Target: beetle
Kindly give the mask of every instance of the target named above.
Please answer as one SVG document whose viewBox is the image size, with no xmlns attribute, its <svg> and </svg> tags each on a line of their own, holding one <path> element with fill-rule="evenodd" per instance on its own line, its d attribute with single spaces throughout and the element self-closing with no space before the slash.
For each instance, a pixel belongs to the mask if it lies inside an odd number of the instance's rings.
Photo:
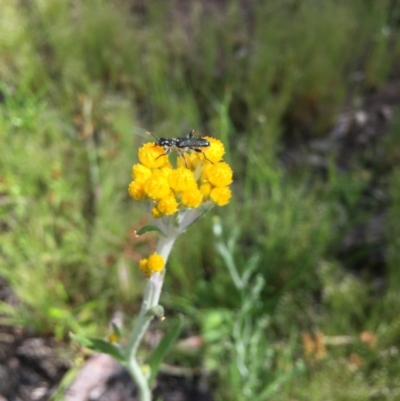
<svg viewBox="0 0 400 401">
<path fill-rule="evenodd" d="M 214 164 L 211 160 L 208 159 L 205 153 L 202 148 L 210 147 L 210 143 L 208 140 L 201 138 L 192 138 L 196 130 L 191 130 L 186 137 L 170 138 L 159 138 L 149 132 L 145 132 L 149 135 L 152 135 L 156 140 L 155 145 L 163 147 L 165 151 L 165 153 L 157 157 L 156 160 L 161 157 L 169 154 L 173 148 L 175 149 L 179 155 L 183 157 L 187 168 L 187 161 L 183 152 L 190 150 L 204 154 L 205 159 L 209 161 Z"/>
</svg>

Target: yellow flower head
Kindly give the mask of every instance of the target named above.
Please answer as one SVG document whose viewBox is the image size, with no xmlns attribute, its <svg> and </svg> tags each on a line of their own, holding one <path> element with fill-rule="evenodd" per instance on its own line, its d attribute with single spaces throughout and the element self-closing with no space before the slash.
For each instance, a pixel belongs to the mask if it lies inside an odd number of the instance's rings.
<svg viewBox="0 0 400 401">
<path fill-rule="evenodd" d="M 170 187 L 167 178 L 159 171 L 155 171 L 151 176 L 144 184 L 144 190 L 146 194 L 149 198 L 154 200 L 161 199 L 169 195 L 170 191 Z"/>
<path fill-rule="evenodd" d="M 178 204 L 173 194 L 163 198 L 158 202 L 157 207 L 158 211 L 163 215 L 171 215 L 175 213 L 178 209 Z"/>
<path fill-rule="evenodd" d="M 132 181 L 129 186 L 128 191 L 130 196 L 135 200 L 140 200 L 144 199 L 146 194 L 145 193 L 142 182 Z"/>
<path fill-rule="evenodd" d="M 198 207 L 201 203 L 203 198 L 203 196 L 201 192 L 198 188 L 194 188 L 187 191 L 183 192 L 181 196 L 182 204 L 189 208 L 194 208 Z"/>
<path fill-rule="evenodd" d="M 224 146 L 221 141 L 215 138 L 206 136 L 206 137 L 202 138 L 207 140 L 210 142 L 210 146 L 203 149 L 205 155 L 206 155 L 207 159 L 213 163 L 216 163 L 222 160 L 222 158 L 225 152 Z M 200 154 L 202 153 L 199 153 L 200 157 L 204 157 L 205 156 Z"/>
<path fill-rule="evenodd" d="M 162 256 L 161 256 L 156 253 L 152 254 L 148 259 L 144 259 L 140 260 L 139 265 L 140 270 L 142 271 L 146 278 L 150 278 L 153 274 L 159 272 L 163 270 L 165 265 L 165 262 Z"/>
<path fill-rule="evenodd" d="M 224 187 L 232 183 L 232 177 L 233 173 L 230 167 L 226 162 L 220 162 L 215 164 L 207 166 L 206 173 L 206 177 L 210 183 L 216 187 Z"/>
<path fill-rule="evenodd" d="M 221 188 L 215 188 L 211 191 L 210 196 L 211 200 L 216 204 L 219 206 L 224 206 L 229 203 L 229 201 L 231 197 L 231 190 L 227 187 L 223 187 Z"/>
<path fill-rule="evenodd" d="M 135 164 L 132 168 L 132 177 L 138 182 L 144 182 L 150 177 L 152 173 L 151 169 L 148 168 L 141 164 Z"/>
<path fill-rule="evenodd" d="M 165 154 L 165 150 L 162 147 L 155 145 L 154 141 L 149 143 L 147 143 L 139 149 L 139 159 L 141 163 L 146 167 L 151 168 L 159 168 L 163 166 L 165 162 L 168 157 L 163 155 Z"/>
<path fill-rule="evenodd" d="M 147 143 L 139 149 L 139 157 L 140 163 L 134 165 L 132 169 L 133 180 L 129 186 L 129 194 L 135 200 L 146 200 L 151 203 L 151 213 L 154 218 L 159 218 L 172 215 L 186 208 L 192 209 L 201 207 L 211 201 L 217 205 L 222 206 L 228 204 L 231 197 L 231 192 L 228 186 L 232 183 L 232 170 L 226 162 L 221 161 L 225 151 L 222 142 L 212 137 L 204 137 L 211 145 L 199 148 L 200 152 L 189 149 L 178 156 L 176 166 L 172 166 L 164 148 L 151 143 Z"/>
<path fill-rule="evenodd" d="M 170 186 L 174 191 L 178 193 L 192 189 L 196 188 L 196 183 L 193 172 L 183 167 L 179 167 L 173 171 L 169 176 L 169 182 Z"/>
</svg>

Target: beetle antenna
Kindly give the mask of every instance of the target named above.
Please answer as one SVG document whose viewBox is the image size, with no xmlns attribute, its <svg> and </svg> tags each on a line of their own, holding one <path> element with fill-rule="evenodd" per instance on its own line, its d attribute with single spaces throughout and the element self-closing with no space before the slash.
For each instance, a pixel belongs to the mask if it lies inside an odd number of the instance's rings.
<svg viewBox="0 0 400 401">
<path fill-rule="evenodd" d="M 146 133 L 147 135 L 152 136 L 157 140 L 159 140 L 159 138 L 154 134 L 148 131 L 146 131 Z"/>
</svg>

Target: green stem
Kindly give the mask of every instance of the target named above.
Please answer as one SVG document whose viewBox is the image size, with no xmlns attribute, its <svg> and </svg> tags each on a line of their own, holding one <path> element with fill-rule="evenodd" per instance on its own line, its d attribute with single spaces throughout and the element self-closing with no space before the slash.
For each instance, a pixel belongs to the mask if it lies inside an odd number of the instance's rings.
<svg viewBox="0 0 400 401">
<path fill-rule="evenodd" d="M 129 363 L 128 369 L 132 376 L 138 388 L 139 394 L 139 399 L 142 401 L 151 401 L 151 392 L 148 383 L 148 381 L 139 364 L 134 357 Z"/>
<path fill-rule="evenodd" d="M 151 401 L 151 393 L 147 379 L 143 373 L 136 357 L 137 351 L 140 343 L 151 321 L 155 315 L 154 309 L 158 305 L 160 297 L 165 274 L 165 267 L 162 272 L 153 274 L 147 283 L 139 315 L 132 330 L 127 347 L 127 351 L 129 355 L 127 367 L 138 387 L 141 401 Z M 174 243 L 178 235 L 178 231 L 171 229 L 167 237 L 161 237 L 157 246 L 157 253 L 162 256 L 166 264 Z"/>
</svg>

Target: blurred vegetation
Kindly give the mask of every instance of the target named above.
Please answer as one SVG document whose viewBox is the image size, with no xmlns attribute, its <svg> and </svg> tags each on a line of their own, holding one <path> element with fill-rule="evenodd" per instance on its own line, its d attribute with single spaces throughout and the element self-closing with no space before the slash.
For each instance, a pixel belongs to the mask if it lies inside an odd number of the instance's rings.
<svg viewBox="0 0 400 401">
<path fill-rule="evenodd" d="M 400 119 L 397 113 L 377 153 L 375 144 L 353 151 L 349 169 L 339 167 L 340 154 L 328 148 L 324 172 L 307 164 L 291 167 L 282 156 L 288 148 L 297 150 L 328 135 L 342 108 L 357 109 L 364 96 L 379 90 L 390 80 L 400 76 L 400 6 L 397 1 L 279 0 L 243 2 L 161 2 L 88 0 L 84 2 L 34 0 L 30 2 L 7 1 L 2 4 L 0 46 L 0 275 L 5 277 L 21 301 L 16 310 L 5 304 L 0 307 L 12 322 L 64 337 L 70 331 L 106 335 L 110 318 L 117 309 L 132 317 L 137 310 L 144 282 L 137 270 L 137 261 L 154 246 L 153 238 L 137 239 L 132 232 L 141 225 L 142 213 L 127 196 L 127 187 L 140 138 L 134 135 L 140 125 L 162 136 L 182 136 L 191 129 L 223 139 L 235 173 L 234 198 L 228 208 L 216 209 L 179 240 L 171 259 L 163 301 L 173 315 L 179 311 L 186 315 L 187 333 L 200 332 L 206 341 L 201 353 L 189 356 L 171 355 L 175 363 L 206 366 L 212 374 L 215 400 L 366 400 L 399 400 L 400 256 L 400 135 Z M 370 263 L 376 244 L 342 253 L 343 239 L 356 228 L 382 213 L 387 218 L 378 248 L 384 253 L 379 263 Z M 224 233 L 214 238 L 212 215 L 219 214 Z"/>
</svg>

